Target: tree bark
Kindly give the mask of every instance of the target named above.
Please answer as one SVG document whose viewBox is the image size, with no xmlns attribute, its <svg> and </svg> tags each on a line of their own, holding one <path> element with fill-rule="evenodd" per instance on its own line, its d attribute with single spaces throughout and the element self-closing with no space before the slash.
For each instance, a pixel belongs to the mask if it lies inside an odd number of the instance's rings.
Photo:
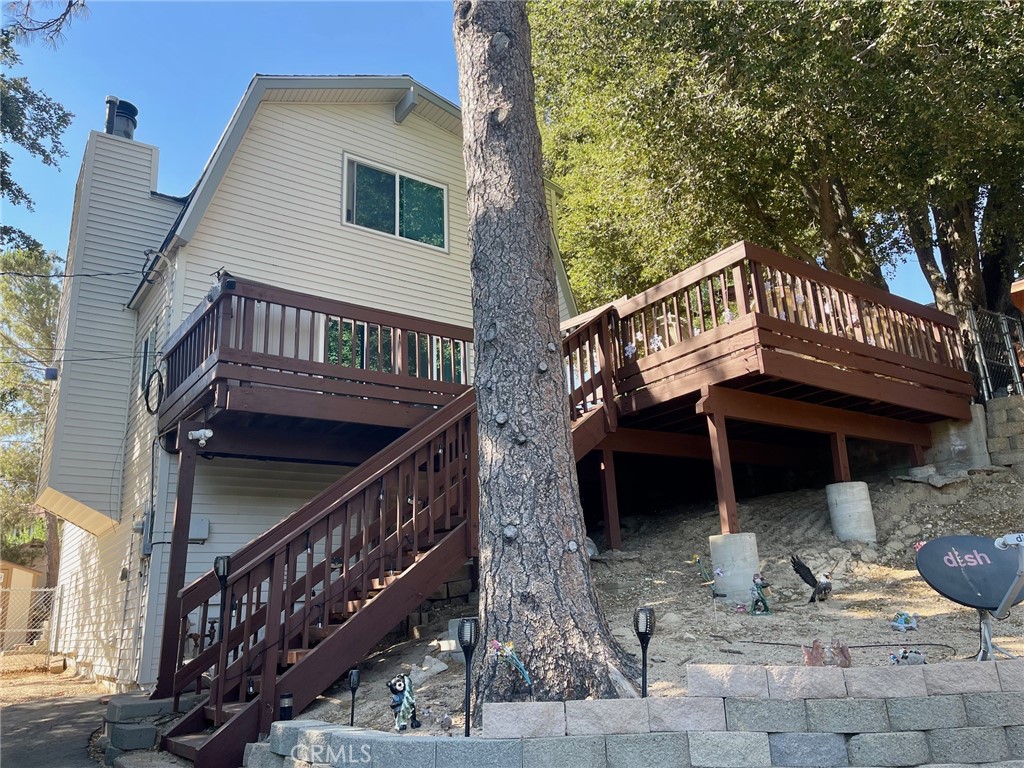
<svg viewBox="0 0 1024 768">
<path fill-rule="evenodd" d="M 975 223 L 976 195 L 969 198 L 950 202 L 942 201 L 932 203 L 932 211 L 936 226 L 936 237 L 946 278 L 956 301 L 964 305 L 986 307 L 980 267 L 980 258 Z"/>
<path fill-rule="evenodd" d="M 543 193 L 540 138 L 535 115 L 530 38 L 525 2 L 455 1 L 454 35 L 460 76 L 473 286 L 475 379 L 479 417 L 480 547 L 480 594 L 481 638 L 487 653 L 478 654 L 477 700 L 507 700 L 526 690 L 514 671 L 497 663 L 486 642 L 511 642 L 533 679 L 533 696 L 544 701 L 636 694 L 619 670 L 630 665 L 613 640 L 599 605 L 584 545 L 585 532 L 572 449 L 554 270 L 548 247 L 550 226 Z"/>
<path fill-rule="evenodd" d="M 1006 314 L 1017 314 L 1010 298 L 1009 291 L 1017 269 L 1022 263 L 1022 255 L 1020 235 L 1022 227 L 1021 218 L 1024 214 L 1024 191 L 1020 182 L 1004 185 L 994 185 L 989 188 L 987 201 L 982 219 L 980 241 L 982 278 L 987 306 L 991 310 Z"/>
<path fill-rule="evenodd" d="M 844 275 L 884 290 L 889 289 L 880 267 L 868 249 L 866 236 L 854 219 L 853 212 L 844 183 L 839 175 L 826 175 L 812 182 L 805 181 L 801 185 L 808 206 L 818 222 L 824 250 L 824 264 L 828 270 Z"/>
<path fill-rule="evenodd" d="M 947 282 L 935 259 L 934 250 L 935 243 L 927 206 L 923 204 L 915 208 L 905 210 L 900 214 L 914 250 L 921 270 L 934 296 L 937 308 L 951 314 L 955 314 L 955 303 Z"/>
</svg>

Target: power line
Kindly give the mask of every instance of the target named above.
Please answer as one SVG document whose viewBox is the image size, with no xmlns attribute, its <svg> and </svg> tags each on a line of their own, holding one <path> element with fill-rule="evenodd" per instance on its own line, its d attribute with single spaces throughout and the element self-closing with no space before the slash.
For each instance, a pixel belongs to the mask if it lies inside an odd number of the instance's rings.
<svg viewBox="0 0 1024 768">
<path fill-rule="evenodd" d="M 130 355 L 120 355 L 100 357 L 68 358 L 56 358 L 51 362 L 55 363 L 86 362 L 103 361 L 126 360 L 138 359 L 149 356 L 141 354 L 132 354 Z M 9 365 L 32 366 L 47 367 L 46 363 L 34 361 L 0 361 L 0 365 Z"/>
<path fill-rule="evenodd" d="M 144 271 L 136 269 L 134 270 L 128 270 L 108 272 L 82 273 L 34 273 L 11 271 L 0 272 L 0 276 L 7 276 L 29 278 L 60 279 L 71 278 L 84 278 L 116 276 L 137 275 Z"/>
</svg>

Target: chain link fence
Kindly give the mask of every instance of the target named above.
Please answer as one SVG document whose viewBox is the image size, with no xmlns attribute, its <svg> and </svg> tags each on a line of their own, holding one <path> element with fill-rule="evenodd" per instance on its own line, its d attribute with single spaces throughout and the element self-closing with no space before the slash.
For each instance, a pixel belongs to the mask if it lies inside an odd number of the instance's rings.
<svg viewBox="0 0 1024 768">
<path fill-rule="evenodd" d="M 962 328 L 965 357 L 968 369 L 971 373 L 981 401 L 986 402 L 994 398 L 1015 394 L 1024 394 L 1024 327 L 1019 319 L 986 310 L 967 308 L 963 314 Z"/>
<path fill-rule="evenodd" d="M 53 656 L 59 611 L 59 588 L 15 589 L 0 589 L 0 673 L 5 674 L 35 669 L 49 669 Z"/>
</svg>

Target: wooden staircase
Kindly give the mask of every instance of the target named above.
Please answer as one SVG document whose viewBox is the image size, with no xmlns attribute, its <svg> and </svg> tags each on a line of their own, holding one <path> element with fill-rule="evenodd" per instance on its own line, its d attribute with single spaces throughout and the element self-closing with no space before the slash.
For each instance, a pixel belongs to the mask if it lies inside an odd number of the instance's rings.
<svg viewBox="0 0 1024 768">
<path fill-rule="evenodd" d="M 198 768 L 222 768 L 240 765 L 245 744 L 266 733 L 277 716 L 280 694 L 291 693 L 297 714 L 371 650 L 373 646 L 437 589 L 477 551 L 478 529 L 477 443 L 475 392 L 469 390 L 410 430 L 392 444 L 232 556 L 224 585 L 211 571 L 181 591 L 179 647 L 164 651 L 177 653 L 172 689 L 175 700 L 191 689 L 206 695 L 163 737 L 162 748 L 193 761 Z M 611 332 L 614 328 L 614 310 L 608 309 L 569 333 L 563 343 L 576 457 L 582 456 L 615 428 Z M 194 632 L 206 625 L 217 617 L 219 632 L 213 641 Z"/>
</svg>

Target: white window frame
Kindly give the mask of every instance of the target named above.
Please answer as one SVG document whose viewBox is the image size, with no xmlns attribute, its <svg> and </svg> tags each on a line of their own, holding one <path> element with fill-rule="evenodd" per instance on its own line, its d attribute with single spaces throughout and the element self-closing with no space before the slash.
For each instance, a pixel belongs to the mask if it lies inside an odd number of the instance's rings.
<svg viewBox="0 0 1024 768">
<path fill-rule="evenodd" d="M 145 391 L 149 378 L 153 371 L 157 369 L 158 331 L 158 320 L 154 320 L 143 339 L 140 346 L 139 391 L 140 396 L 145 396 Z"/>
<path fill-rule="evenodd" d="M 425 247 L 447 253 L 449 249 L 449 194 L 448 185 L 426 178 L 401 171 L 389 166 L 365 159 L 359 156 L 343 153 L 342 186 L 342 224 L 365 232 L 369 232 L 403 242 Z M 350 178 L 350 167 L 352 163 L 357 163 L 382 172 L 393 174 L 395 178 L 395 219 L 393 232 L 385 232 L 356 224 L 349 220 L 350 202 L 349 198 L 350 188 L 354 189 L 354 180 Z M 400 181 L 402 177 L 441 189 L 443 193 L 443 222 L 444 246 L 441 247 L 399 235 L 401 214 Z"/>
</svg>

